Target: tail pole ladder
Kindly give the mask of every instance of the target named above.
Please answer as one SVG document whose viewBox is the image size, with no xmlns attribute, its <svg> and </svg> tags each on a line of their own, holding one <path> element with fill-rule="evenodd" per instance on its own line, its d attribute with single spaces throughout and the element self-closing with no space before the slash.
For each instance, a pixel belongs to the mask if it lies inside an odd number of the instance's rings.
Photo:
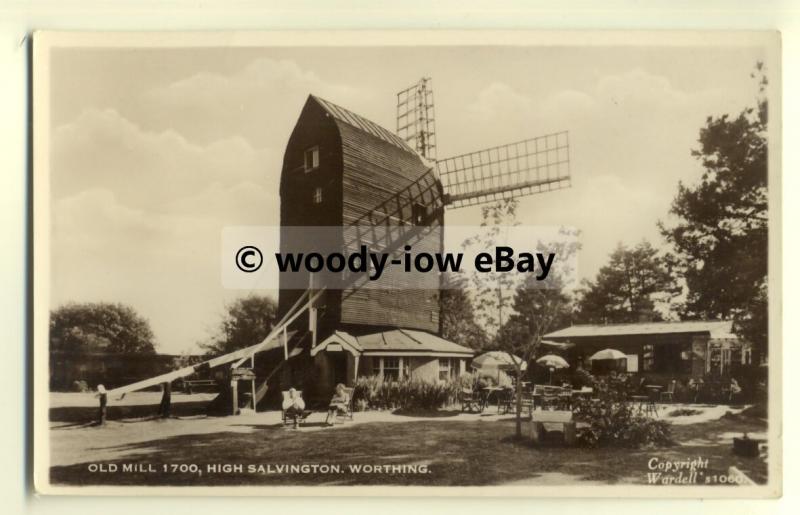
<svg viewBox="0 0 800 515">
<path fill-rule="evenodd" d="M 306 290 L 264 340 L 259 343 L 200 363 L 192 366 L 183 368 L 108 391 L 108 397 L 123 395 L 127 393 L 140 390 L 166 382 L 171 382 L 177 379 L 188 376 L 204 368 L 212 368 L 235 361 L 234 368 L 240 365 L 256 353 L 266 349 L 279 335 L 283 334 L 284 340 L 285 356 L 288 360 L 288 345 L 285 340 L 287 327 L 292 323 L 304 312 L 311 307 L 324 291 L 324 287 L 311 295 L 311 290 Z M 306 303 L 302 304 L 305 298 L 309 298 Z"/>
</svg>

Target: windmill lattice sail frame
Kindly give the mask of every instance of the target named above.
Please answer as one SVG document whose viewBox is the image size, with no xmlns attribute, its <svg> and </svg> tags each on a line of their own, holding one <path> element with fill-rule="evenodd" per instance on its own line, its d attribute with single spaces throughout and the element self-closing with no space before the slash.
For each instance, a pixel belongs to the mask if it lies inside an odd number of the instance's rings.
<svg viewBox="0 0 800 515">
<path fill-rule="evenodd" d="M 397 122 L 396 133 L 413 149 L 428 160 L 436 161 L 436 149 L 435 116 L 433 92 L 430 78 L 422 78 L 418 83 L 397 93 Z"/>
<path fill-rule="evenodd" d="M 567 131 L 563 131 L 456 156 L 437 161 L 437 169 L 445 191 L 449 208 L 458 208 L 570 187 L 569 135 Z"/>
</svg>

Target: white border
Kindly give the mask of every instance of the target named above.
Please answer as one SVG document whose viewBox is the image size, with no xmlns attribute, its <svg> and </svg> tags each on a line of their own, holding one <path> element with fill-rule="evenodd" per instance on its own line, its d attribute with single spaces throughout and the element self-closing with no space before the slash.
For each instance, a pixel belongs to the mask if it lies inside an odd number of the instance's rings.
<svg viewBox="0 0 800 515">
<path fill-rule="evenodd" d="M 780 310 L 780 237 L 770 238 L 770 338 L 773 343 L 770 356 L 771 364 L 769 444 L 770 448 L 769 485 L 729 488 L 711 487 L 657 487 L 636 485 L 588 486 L 583 485 L 565 486 L 404 487 L 368 486 L 338 487 L 279 486 L 247 487 L 66 487 L 49 485 L 49 440 L 47 376 L 47 350 L 49 262 L 49 58 L 52 48 L 190 47 L 251 46 L 411 46 L 423 41 L 425 45 L 515 45 L 611 46 L 652 45 L 677 46 L 706 45 L 710 46 L 763 45 L 767 50 L 767 66 L 773 86 L 781 83 L 778 71 L 779 41 L 776 33 L 742 32 L 611 32 L 441 31 L 437 32 L 401 31 L 348 31 L 290 32 L 119 33 L 98 32 L 92 33 L 41 32 L 34 35 L 34 238 L 35 242 L 34 313 L 35 420 L 34 473 L 36 489 L 42 493 L 81 495 L 218 495 L 322 496 L 401 496 L 416 495 L 526 497 L 637 497 L 723 498 L 774 497 L 781 493 L 781 406 L 779 365 L 781 361 Z M 770 107 L 770 222 L 771 236 L 780 235 L 780 145 L 780 94 L 772 93 Z"/>
</svg>

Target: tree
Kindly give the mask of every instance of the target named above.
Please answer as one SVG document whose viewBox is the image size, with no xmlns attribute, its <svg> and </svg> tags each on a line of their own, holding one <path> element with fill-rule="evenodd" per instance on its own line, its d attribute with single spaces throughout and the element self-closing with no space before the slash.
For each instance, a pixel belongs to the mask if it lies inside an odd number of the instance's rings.
<svg viewBox="0 0 800 515">
<path fill-rule="evenodd" d="M 680 183 L 670 211 L 678 221 L 673 225 L 659 224 L 662 233 L 674 249 L 674 260 L 686 282 L 687 292 L 684 316 L 696 318 L 734 318 L 734 330 L 754 344 L 757 352 L 767 352 L 767 267 L 768 261 L 767 118 L 766 79 L 762 63 L 758 63 L 752 76 L 758 83 L 756 106 L 748 108 L 735 117 L 727 115 L 707 118 L 706 125 L 700 130 L 699 147 L 691 153 L 702 163 L 704 171 L 698 184 L 690 186 Z"/>
<path fill-rule="evenodd" d="M 498 332 L 494 344 L 494 348 L 508 352 L 512 358 L 516 380 L 516 436 L 520 439 L 522 432 L 522 370 L 523 364 L 530 363 L 538 354 L 544 335 L 551 331 L 568 324 L 572 314 L 572 298 L 569 291 L 574 285 L 573 276 L 576 270 L 568 264 L 579 249 L 575 232 L 562 231 L 565 240 L 545 245 L 539 243 L 538 248 L 552 248 L 561 266 L 553 266 L 546 280 L 542 282 L 538 281 L 532 276 L 527 277 L 516 289 L 513 299 L 514 312 Z"/>
<path fill-rule="evenodd" d="M 505 321 L 505 317 L 510 314 L 512 301 L 512 293 L 515 289 L 517 276 L 513 273 L 505 273 L 496 271 L 484 272 L 473 271 L 470 277 L 475 291 L 475 310 L 478 322 L 491 334 L 495 335 Z M 481 251 L 489 250 L 505 243 L 508 227 L 518 225 L 516 214 L 518 203 L 516 199 L 511 198 L 498 201 L 487 205 L 482 208 L 481 233 L 465 240 L 462 244 L 462 248 L 466 249 L 471 248 Z"/>
<path fill-rule="evenodd" d="M 154 336 L 148 321 L 136 312 L 132 307 L 118 303 L 71 303 L 51 311 L 50 321 L 50 350 L 80 354 L 97 353 L 144 354 L 155 354 Z"/>
<path fill-rule="evenodd" d="M 477 350 L 482 348 L 488 343 L 489 338 L 485 331 L 476 321 L 476 315 L 472 300 L 467 291 L 468 279 L 452 274 L 444 274 L 440 296 L 441 328 L 441 335 L 447 339 Z"/>
<path fill-rule="evenodd" d="M 663 320 L 662 314 L 657 310 L 657 304 L 666 304 L 681 291 L 672 272 L 670 264 L 649 242 L 643 241 L 632 248 L 628 248 L 620 243 L 610 256 L 608 264 L 600 268 L 594 281 L 586 280 L 578 302 L 576 318 L 584 323 L 629 323 L 644 320 Z"/>
<path fill-rule="evenodd" d="M 276 321 L 277 311 L 277 304 L 271 297 L 265 296 L 250 295 L 236 300 L 227 306 L 226 310 L 217 332 L 210 341 L 201 345 L 209 356 L 225 354 L 246 347 L 259 343 L 267 337 Z"/>
</svg>

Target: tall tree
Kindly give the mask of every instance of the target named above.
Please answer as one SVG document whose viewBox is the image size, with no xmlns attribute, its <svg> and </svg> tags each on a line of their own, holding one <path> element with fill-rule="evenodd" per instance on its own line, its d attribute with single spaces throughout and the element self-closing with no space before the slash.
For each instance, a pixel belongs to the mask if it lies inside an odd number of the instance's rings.
<svg viewBox="0 0 800 515">
<path fill-rule="evenodd" d="M 577 233 L 561 230 L 564 240 L 544 245 L 540 242 L 537 248 L 548 248 L 553 250 L 558 261 L 558 266 L 554 265 L 546 280 L 541 282 L 532 276 L 527 277 L 517 288 L 513 297 L 513 312 L 497 334 L 493 347 L 508 352 L 511 356 L 516 378 L 521 378 L 523 365 L 531 362 L 538 355 L 544 335 L 551 331 L 568 324 L 572 313 L 572 297 L 569 291 L 575 287 L 574 280 L 575 270 L 569 263 L 580 247 L 577 241 Z M 521 438 L 522 402 L 522 381 L 518 379 L 516 383 L 516 436 Z"/>
<path fill-rule="evenodd" d="M 489 338 L 485 331 L 476 321 L 476 315 L 472 300 L 468 292 L 469 279 L 451 273 L 443 275 L 442 288 L 440 292 L 441 333 L 444 338 L 477 350 L 481 349 L 487 345 Z"/>
<path fill-rule="evenodd" d="M 757 351 L 765 352 L 767 344 L 767 278 L 768 250 L 767 117 L 768 107 L 766 95 L 767 81 L 762 63 L 758 63 L 752 77 L 757 80 L 758 94 L 755 106 L 746 109 L 736 116 L 708 117 L 705 126 L 700 130 L 699 147 L 691 153 L 702 163 L 704 170 L 699 183 L 689 186 L 680 183 L 670 213 L 678 220 L 674 225 L 660 224 L 661 232 L 674 248 L 675 261 L 686 281 L 687 293 L 684 316 L 711 318 L 734 318 L 736 331 L 755 345 Z"/>
<path fill-rule="evenodd" d="M 201 345 L 206 351 L 206 355 L 220 355 L 261 342 L 269 333 L 276 321 L 277 309 L 277 303 L 271 297 L 265 296 L 250 295 L 236 300 L 228 305 L 217 332 L 210 341 Z"/>
<path fill-rule="evenodd" d="M 118 303 L 71 303 L 53 310 L 50 319 L 50 350 L 77 353 L 111 353 L 134 354 L 155 354 L 154 336 L 148 321 L 136 312 L 132 307 Z"/>
<path fill-rule="evenodd" d="M 594 281 L 585 280 L 578 304 L 576 318 L 582 323 L 625 323 L 646 320 L 662 320 L 663 316 L 656 306 L 665 308 L 671 299 L 680 293 L 680 289 L 672 273 L 670 263 L 648 241 L 643 241 L 632 248 L 628 248 L 620 243 L 610 256 L 608 264 L 600 268 Z"/>
</svg>

